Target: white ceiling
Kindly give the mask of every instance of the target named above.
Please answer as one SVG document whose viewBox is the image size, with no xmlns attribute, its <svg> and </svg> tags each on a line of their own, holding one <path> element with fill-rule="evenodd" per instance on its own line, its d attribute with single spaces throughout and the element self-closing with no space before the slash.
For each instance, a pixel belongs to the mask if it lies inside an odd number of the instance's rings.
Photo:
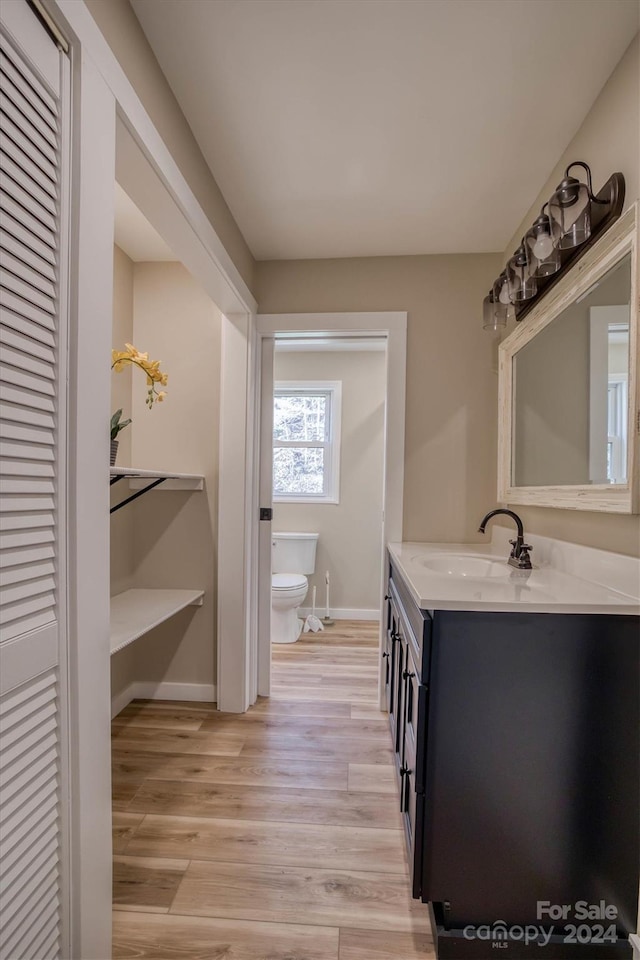
<svg viewBox="0 0 640 960">
<path fill-rule="evenodd" d="M 173 261 L 177 259 L 173 252 L 117 182 L 115 188 L 115 215 L 114 238 L 116 244 L 135 262 L 160 261 Z"/>
<path fill-rule="evenodd" d="M 257 259 L 335 257 L 456 252 L 502 251 L 638 29 L 638 0 L 213 0 L 131 0 L 133 7 L 244 236 Z"/>
</svg>

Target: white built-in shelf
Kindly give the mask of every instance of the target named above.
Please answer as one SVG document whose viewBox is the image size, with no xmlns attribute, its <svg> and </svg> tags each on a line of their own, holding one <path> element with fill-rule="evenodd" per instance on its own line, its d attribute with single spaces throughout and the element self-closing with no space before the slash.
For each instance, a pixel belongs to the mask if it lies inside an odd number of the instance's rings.
<svg viewBox="0 0 640 960">
<path fill-rule="evenodd" d="M 164 490 L 202 490 L 204 485 L 204 479 L 203 475 L 188 474 L 159 470 L 146 469 L 131 467 L 110 467 L 110 478 L 128 478 L 130 489 L 139 489 L 155 479 L 162 479 L 163 483 L 159 485 L 157 489 Z"/>
<path fill-rule="evenodd" d="M 113 654 L 189 605 L 202 606 L 205 591 L 188 589 L 130 589 L 111 598 L 111 621 L 110 652 Z"/>
</svg>

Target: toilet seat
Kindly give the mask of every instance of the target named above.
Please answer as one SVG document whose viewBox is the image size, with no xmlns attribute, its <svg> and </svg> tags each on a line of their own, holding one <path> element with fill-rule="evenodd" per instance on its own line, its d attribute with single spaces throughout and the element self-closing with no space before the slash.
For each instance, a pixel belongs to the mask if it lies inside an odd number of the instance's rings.
<svg viewBox="0 0 640 960">
<path fill-rule="evenodd" d="M 297 589 L 302 587 L 306 587 L 308 582 L 304 575 L 296 574 L 281 573 L 272 575 L 272 589 L 276 591 Z"/>
</svg>

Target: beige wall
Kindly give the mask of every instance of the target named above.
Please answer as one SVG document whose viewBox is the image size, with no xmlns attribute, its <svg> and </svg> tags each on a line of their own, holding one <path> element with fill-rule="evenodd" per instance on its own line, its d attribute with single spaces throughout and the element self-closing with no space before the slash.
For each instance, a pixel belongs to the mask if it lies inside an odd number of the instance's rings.
<svg viewBox="0 0 640 960">
<path fill-rule="evenodd" d="M 637 35 L 625 55 L 605 86 L 585 120 L 555 168 L 524 219 L 515 232 L 504 253 L 501 265 L 517 245 L 525 229 L 533 220 L 560 180 L 568 163 L 581 158 L 592 168 L 594 189 L 598 190 L 614 171 L 622 171 L 626 181 L 626 208 L 640 196 L 640 41 Z M 531 507 L 518 509 L 525 523 L 525 529 L 535 533 L 636 556 L 640 555 L 640 517 Z"/>
<path fill-rule="evenodd" d="M 144 377 L 133 383 L 133 458 L 137 466 L 205 475 L 205 492 L 155 491 L 140 499 L 135 505 L 134 548 L 135 582 L 140 587 L 189 587 L 205 589 L 204 607 L 192 608 L 136 641 L 137 679 L 197 683 L 215 683 L 215 603 L 220 354 L 220 312 L 180 263 L 140 263 L 135 266 L 134 295 L 134 333 L 136 346 L 162 362 L 162 369 L 169 373 L 166 401 L 146 409 Z"/>
<path fill-rule="evenodd" d="M 192 190 L 246 283 L 252 290 L 254 262 L 252 255 L 205 160 L 175 97 L 127 0 L 85 0 L 86 5 L 171 153 Z"/>
<path fill-rule="evenodd" d="M 481 329 L 481 301 L 501 262 L 496 255 L 455 255 L 324 260 L 259 262 L 256 266 L 256 293 L 261 313 L 407 310 L 408 316 L 407 395 L 405 443 L 404 539 L 453 542 L 482 540 L 476 529 L 484 513 L 496 504 L 496 473 L 497 379 L 493 370 L 495 348 L 494 339 Z"/>
<path fill-rule="evenodd" d="M 319 532 L 316 560 L 316 573 L 309 578 L 310 588 L 304 607 L 311 607 L 311 588 L 316 584 L 318 606 L 324 610 L 325 594 L 324 572 L 329 569 L 331 580 L 331 608 L 377 611 L 380 601 L 382 529 L 382 505 L 384 434 L 384 411 L 386 387 L 386 356 L 384 352 L 280 352 L 276 350 L 274 373 L 275 380 L 337 380 L 342 382 L 340 489 L 340 504 L 274 503 L 273 531 Z"/>
<path fill-rule="evenodd" d="M 133 263 L 116 247 L 114 266 L 115 303 L 114 318 L 114 347 L 128 341 L 162 363 L 162 369 L 170 374 L 166 400 L 149 410 L 145 407 L 146 383 L 141 370 L 111 375 L 119 404 L 132 415 L 133 423 L 127 431 L 132 453 L 119 459 L 120 464 L 205 475 L 204 492 L 153 491 L 112 516 L 112 594 L 129 587 L 168 588 L 192 587 L 206 590 L 202 608 L 188 608 L 112 657 L 112 696 L 117 696 L 133 681 L 160 681 L 205 684 L 215 684 L 215 599 L 220 350 L 220 312 L 180 263 Z M 115 487 L 114 500 L 120 499 L 123 493 Z"/>
</svg>

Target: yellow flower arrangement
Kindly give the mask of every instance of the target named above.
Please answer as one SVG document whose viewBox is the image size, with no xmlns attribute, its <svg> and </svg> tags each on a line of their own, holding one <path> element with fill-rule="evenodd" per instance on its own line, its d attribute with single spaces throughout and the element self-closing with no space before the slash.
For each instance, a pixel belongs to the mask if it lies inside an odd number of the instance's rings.
<svg viewBox="0 0 640 960">
<path fill-rule="evenodd" d="M 155 401 L 162 402 L 166 395 L 166 391 L 157 391 L 157 385 L 166 386 L 168 379 L 168 374 L 160 371 L 160 360 L 149 361 L 148 353 L 140 353 L 132 344 L 126 343 L 124 351 L 112 350 L 112 370 L 118 372 L 122 371 L 127 363 L 137 366 L 146 374 L 148 390 L 145 403 L 151 409 Z"/>
</svg>

